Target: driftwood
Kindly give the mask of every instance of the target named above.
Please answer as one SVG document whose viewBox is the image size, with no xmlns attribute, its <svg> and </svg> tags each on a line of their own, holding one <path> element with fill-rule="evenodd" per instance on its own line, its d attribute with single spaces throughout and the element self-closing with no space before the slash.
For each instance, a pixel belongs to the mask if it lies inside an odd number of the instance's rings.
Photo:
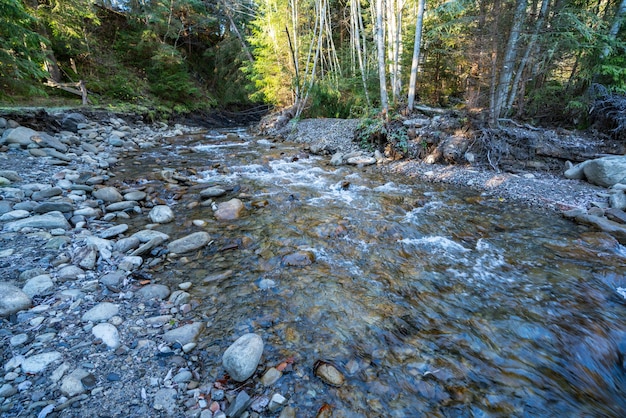
<svg viewBox="0 0 626 418">
<path fill-rule="evenodd" d="M 44 83 L 48 86 L 61 89 L 68 92 L 78 95 L 82 97 L 82 104 L 86 106 L 89 102 L 87 96 L 87 91 L 84 80 L 82 80 L 77 83 L 59 83 L 49 79 Z"/>
</svg>

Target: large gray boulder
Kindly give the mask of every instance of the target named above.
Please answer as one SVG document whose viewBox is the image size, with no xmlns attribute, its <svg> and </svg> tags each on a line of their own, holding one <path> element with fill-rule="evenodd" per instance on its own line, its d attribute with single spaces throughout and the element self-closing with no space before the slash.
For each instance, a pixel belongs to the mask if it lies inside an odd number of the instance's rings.
<svg viewBox="0 0 626 418">
<path fill-rule="evenodd" d="M 618 183 L 626 183 L 626 156 L 609 156 L 583 162 L 582 165 L 583 172 L 588 182 L 605 187 L 610 187 Z"/>
<path fill-rule="evenodd" d="M 32 129 L 25 127 L 20 127 L 13 129 L 7 130 L 3 136 L 3 140 L 0 143 L 17 144 L 24 148 L 25 148 L 29 145 L 33 144 L 32 137 L 39 134 L 38 132 Z"/>
<path fill-rule="evenodd" d="M 4 229 L 10 232 L 16 232 L 26 227 L 48 229 L 52 229 L 61 228 L 67 230 L 71 229 L 71 226 L 61 212 L 55 211 L 42 215 L 32 216 L 27 218 L 21 219 L 5 224 Z"/>
</svg>

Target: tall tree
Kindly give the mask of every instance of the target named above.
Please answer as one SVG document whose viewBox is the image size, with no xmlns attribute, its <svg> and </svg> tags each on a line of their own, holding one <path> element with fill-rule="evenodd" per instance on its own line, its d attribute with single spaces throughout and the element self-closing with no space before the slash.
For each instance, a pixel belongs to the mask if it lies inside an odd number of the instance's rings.
<svg viewBox="0 0 626 418">
<path fill-rule="evenodd" d="M 389 109 L 387 87 L 386 71 L 385 52 L 384 23 L 384 0 L 376 0 L 376 7 L 375 11 L 376 19 L 376 29 L 375 33 L 377 49 L 378 66 L 381 109 L 384 119 L 388 118 Z"/>
<path fill-rule="evenodd" d="M 417 75 L 419 62 L 422 33 L 423 21 L 425 6 L 425 0 L 419 0 L 417 13 L 415 34 L 414 39 L 413 56 L 412 60 L 410 77 L 408 95 L 408 110 L 412 111 L 413 109 L 416 92 Z"/>
</svg>

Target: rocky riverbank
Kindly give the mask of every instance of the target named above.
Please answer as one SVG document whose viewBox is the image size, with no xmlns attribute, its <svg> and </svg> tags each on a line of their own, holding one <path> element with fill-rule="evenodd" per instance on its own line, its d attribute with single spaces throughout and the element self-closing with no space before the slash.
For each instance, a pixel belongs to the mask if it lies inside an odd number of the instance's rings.
<svg viewBox="0 0 626 418">
<path fill-rule="evenodd" d="M 271 376 L 249 383 L 244 391 L 238 382 L 256 372 L 264 347 L 258 336 L 239 341 L 224 352 L 224 366 L 218 370 L 205 370 L 203 356 L 221 356 L 220 352 L 204 350 L 213 340 L 202 313 L 194 311 L 200 303 L 191 297 L 193 283 L 182 280 L 173 288 L 143 275 L 142 268 L 153 267 L 212 244 L 210 235 L 202 231 L 175 238 L 151 228 L 173 221 L 174 211 L 145 187 L 113 187 L 113 167 L 125 152 L 152 149 L 174 137 L 198 132 L 198 128 L 129 122 L 112 115 L 92 121 L 79 114 L 58 114 L 58 131 L 35 130 L 0 117 L 0 362 L 4 368 L 0 380 L 0 416 L 74 417 L 181 416 L 200 417 L 253 416 L 263 412 L 288 417 L 295 415 L 283 394 L 267 389 L 287 365 L 277 368 L 266 365 Z M 236 217 L 238 206 L 235 198 L 224 205 L 215 205 L 216 217 Z M 138 231 L 129 231 L 129 220 L 142 216 L 149 225 Z M 211 206 L 216 191 L 198 190 L 198 201 Z M 162 181 L 176 183 L 176 173 L 165 172 Z M 241 336 L 219 336 L 231 343 Z"/>
</svg>

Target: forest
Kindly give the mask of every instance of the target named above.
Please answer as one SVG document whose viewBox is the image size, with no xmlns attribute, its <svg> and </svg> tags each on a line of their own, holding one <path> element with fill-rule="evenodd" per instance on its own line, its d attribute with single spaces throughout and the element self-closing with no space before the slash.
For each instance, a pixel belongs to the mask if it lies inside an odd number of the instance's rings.
<svg viewBox="0 0 626 418">
<path fill-rule="evenodd" d="M 535 124 L 586 127 L 598 101 L 611 102 L 623 114 L 623 95 L 626 91 L 626 0 L 331 0 L 0 0 L 0 101 L 6 105 L 43 105 L 79 103 L 79 97 L 52 86 L 83 81 L 91 105 L 147 109 L 162 115 L 226 108 L 250 108 L 262 104 L 289 110 L 294 117 L 364 117 L 411 110 L 418 105 L 470 110 L 492 126 L 504 119 L 524 120 Z"/>
</svg>

